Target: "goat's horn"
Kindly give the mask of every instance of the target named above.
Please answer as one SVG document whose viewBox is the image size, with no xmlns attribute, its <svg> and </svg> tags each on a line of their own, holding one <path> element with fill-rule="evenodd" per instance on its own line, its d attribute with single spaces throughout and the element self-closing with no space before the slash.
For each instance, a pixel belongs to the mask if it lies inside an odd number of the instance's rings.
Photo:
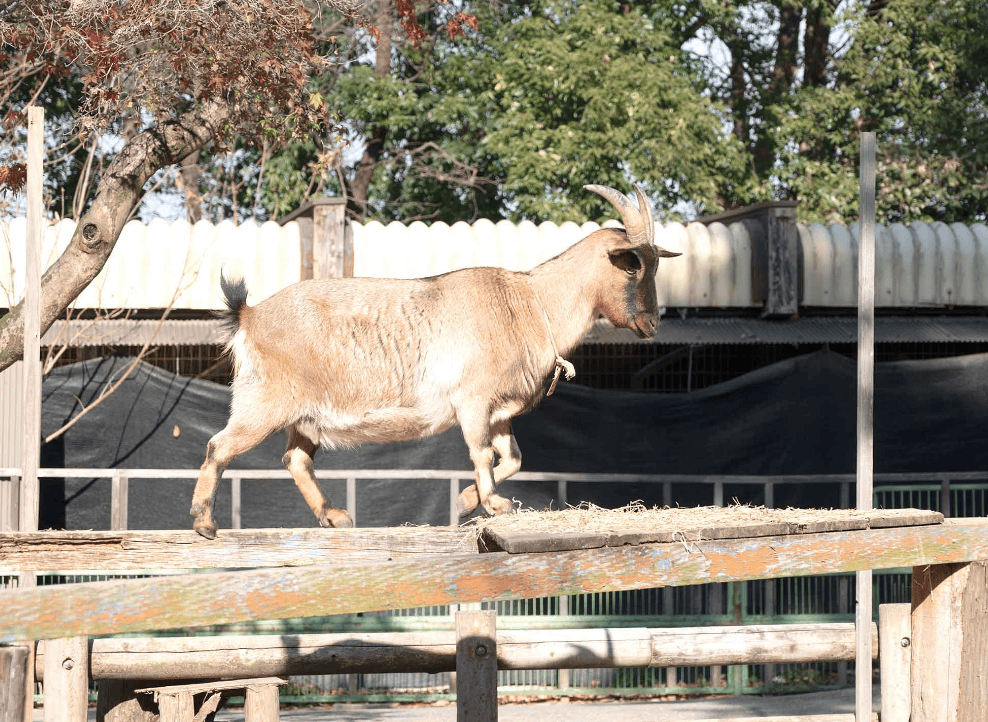
<svg viewBox="0 0 988 722">
<path fill-rule="evenodd" d="M 635 189 L 639 204 L 639 209 L 635 207 L 626 195 L 612 188 L 599 185 L 591 184 L 584 187 L 606 199 L 617 209 L 620 214 L 630 241 L 634 245 L 654 242 L 654 222 L 651 204 L 640 187 L 636 184 Z"/>
</svg>

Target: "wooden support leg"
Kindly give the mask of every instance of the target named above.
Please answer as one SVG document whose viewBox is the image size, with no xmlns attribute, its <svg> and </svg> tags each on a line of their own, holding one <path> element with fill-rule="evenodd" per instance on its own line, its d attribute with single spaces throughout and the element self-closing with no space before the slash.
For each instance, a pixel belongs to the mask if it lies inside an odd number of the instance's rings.
<svg viewBox="0 0 988 722">
<path fill-rule="evenodd" d="M 984 722 L 988 711 L 988 634 L 988 561 L 961 564 L 947 564 L 913 568 L 911 627 L 912 631 L 911 682 L 911 722 Z"/>
<path fill-rule="evenodd" d="M 0 722 L 23 722 L 25 714 L 24 710 L 25 698 L 24 692 L 28 667 L 29 649 L 25 646 L 0 647 Z"/>
<path fill-rule="evenodd" d="M 45 641 L 44 670 L 44 703 L 43 718 L 44 722 L 86 722 L 88 703 L 88 658 L 88 637 L 75 637 L 73 638 L 49 640 Z"/>
<path fill-rule="evenodd" d="M 160 717 L 160 722 L 193 722 L 195 716 L 194 697 L 193 693 L 188 691 L 173 693 L 159 693 L 158 698 Z"/>
<path fill-rule="evenodd" d="M 277 722 L 279 718 L 279 690 L 277 685 L 271 684 L 247 685 L 245 696 L 245 722 Z"/>
<path fill-rule="evenodd" d="M 910 722 L 910 664 L 912 647 L 911 632 L 911 604 L 904 604 L 884 604 L 879 606 L 879 652 L 881 683 L 881 722 Z"/>
<path fill-rule="evenodd" d="M 497 698 L 497 670 L 496 619 L 494 611 L 457 612 L 455 622 L 457 639 L 456 654 L 456 669 L 458 690 L 457 699 L 457 722 L 496 722 L 498 717 Z"/>
</svg>

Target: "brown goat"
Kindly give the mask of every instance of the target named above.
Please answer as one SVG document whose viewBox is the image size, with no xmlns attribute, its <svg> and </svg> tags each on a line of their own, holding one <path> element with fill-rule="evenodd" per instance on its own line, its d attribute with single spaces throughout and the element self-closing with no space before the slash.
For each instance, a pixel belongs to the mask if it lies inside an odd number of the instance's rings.
<svg viewBox="0 0 988 722">
<path fill-rule="evenodd" d="M 653 209 L 642 191 L 636 187 L 640 212 L 624 194 L 605 186 L 585 186 L 610 201 L 620 212 L 626 229 L 601 229 L 527 273 L 495 268 L 469 268 L 430 278 L 408 280 L 359 278 L 305 281 L 292 285 L 253 307 L 246 305 L 246 284 L 221 279 L 235 373 L 230 418 L 225 428 L 209 440 L 190 511 L 196 532 L 211 540 L 217 533 L 212 511 L 218 480 L 229 463 L 279 429 L 286 429 L 288 439 L 283 461 L 322 527 L 353 526 L 348 513 L 333 507 L 321 492 L 313 472 L 313 457 L 318 447 L 336 448 L 433 436 L 459 423 L 476 471 L 476 484 L 460 494 L 457 503 L 462 516 L 471 513 L 479 502 L 490 515 L 511 510 L 511 503 L 496 493 L 496 485 L 521 469 L 521 455 L 509 423 L 513 417 L 532 408 L 545 391 L 548 379 L 565 367 L 569 378 L 574 369 L 563 357 L 577 346 L 598 315 L 645 338 L 653 336 L 658 319 L 655 277 L 659 257 L 679 256 L 654 245 Z"/>
</svg>

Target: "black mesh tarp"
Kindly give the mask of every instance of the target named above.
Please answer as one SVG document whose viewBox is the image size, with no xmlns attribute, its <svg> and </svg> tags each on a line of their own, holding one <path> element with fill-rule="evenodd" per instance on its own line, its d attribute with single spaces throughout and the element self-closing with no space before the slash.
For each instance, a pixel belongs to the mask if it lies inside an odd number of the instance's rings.
<svg viewBox="0 0 988 722">
<path fill-rule="evenodd" d="M 821 351 L 776 364 L 722 384 L 688 394 L 666 394 L 598 391 L 563 383 L 533 411 L 513 422 L 527 471 L 773 475 L 855 472 L 855 363 L 833 352 Z M 230 389 L 216 384 L 179 377 L 152 366 L 140 365 L 121 387 L 61 437 L 43 448 L 42 466 L 121 468 L 199 468 L 207 439 L 225 425 Z M 875 424 L 875 467 L 877 472 L 978 471 L 988 469 L 988 354 L 945 359 L 878 364 L 876 375 Z M 448 481 L 358 481 L 358 525 L 448 524 Z M 470 469 L 469 458 L 457 427 L 443 435 L 420 441 L 317 454 L 316 468 Z M 109 479 L 64 479 L 44 484 L 41 528 L 106 529 L 109 524 Z M 125 359 L 107 359 L 58 368 L 43 382 L 43 434 L 50 434 L 95 397 L 104 382 L 130 362 Z M 188 513 L 194 480 L 131 480 L 128 527 L 135 529 L 190 528 Z M 291 481 L 243 481 L 242 522 L 244 527 L 316 526 L 315 519 Z M 609 508 L 639 499 L 650 505 L 661 503 L 661 487 L 645 484 L 568 484 L 569 503 L 587 500 Z M 777 488 L 775 505 L 837 506 L 837 488 L 824 486 Z M 501 493 L 534 508 L 544 508 L 555 498 L 556 484 L 507 481 Z M 285 438 L 279 433 L 239 459 L 231 468 L 280 468 Z M 676 484 L 672 500 L 683 505 L 711 503 L 710 485 Z M 230 486 L 222 482 L 216 507 L 218 524 L 230 527 Z M 761 503 L 761 485 L 728 487 L 728 494 L 743 502 Z M 339 507 L 344 503 L 344 481 L 322 483 Z"/>
</svg>

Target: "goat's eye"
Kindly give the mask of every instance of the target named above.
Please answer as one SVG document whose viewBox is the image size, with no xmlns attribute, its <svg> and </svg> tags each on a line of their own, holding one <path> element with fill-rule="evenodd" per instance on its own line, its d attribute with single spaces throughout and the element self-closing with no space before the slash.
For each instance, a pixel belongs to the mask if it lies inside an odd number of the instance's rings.
<svg viewBox="0 0 988 722">
<path fill-rule="evenodd" d="M 626 274 L 632 277 L 636 276 L 637 270 L 636 268 L 631 267 L 627 267 L 625 270 Z"/>
</svg>

